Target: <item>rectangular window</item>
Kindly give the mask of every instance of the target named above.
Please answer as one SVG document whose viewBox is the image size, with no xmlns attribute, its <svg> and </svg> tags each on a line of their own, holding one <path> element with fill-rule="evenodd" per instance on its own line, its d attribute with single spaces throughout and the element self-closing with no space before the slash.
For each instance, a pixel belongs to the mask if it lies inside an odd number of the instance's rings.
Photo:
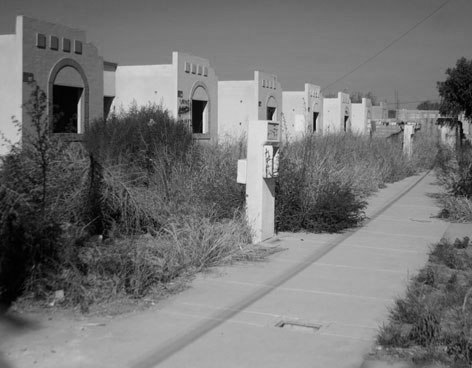
<svg viewBox="0 0 472 368">
<path fill-rule="evenodd" d="M 54 36 L 51 36 L 50 39 L 50 49 L 53 50 L 58 50 L 59 48 L 59 41 L 58 37 Z"/>
<path fill-rule="evenodd" d="M 194 64 L 191 65 L 191 70 L 192 74 L 196 74 L 196 65 Z"/>
<path fill-rule="evenodd" d="M 66 38 L 63 38 L 63 51 L 66 52 L 70 52 L 71 50 L 71 40 Z"/>
<path fill-rule="evenodd" d="M 190 67 L 191 69 L 190 64 L 189 62 L 185 62 L 185 71 L 186 73 L 190 73 Z"/>
<path fill-rule="evenodd" d="M 37 40 L 36 45 L 38 48 L 45 49 L 46 47 L 46 36 L 44 34 L 38 33 L 37 36 Z"/>
<path fill-rule="evenodd" d="M 74 52 L 77 54 L 82 54 L 82 42 L 77 40 L 75 40 L 74 45 Z"/>
<path fill-rule="evenodd" d="M 205 66 L 203 70 L 203 74 L 205 77 L 208 76 L 208 67 Z"/>
<path fill-rule="evenodd" d="M 197 73 L 198 75 L 202 75 L 203 71 L 202 66 L 200 65 L 198 65 L 198 69 Z"/>
</svg>

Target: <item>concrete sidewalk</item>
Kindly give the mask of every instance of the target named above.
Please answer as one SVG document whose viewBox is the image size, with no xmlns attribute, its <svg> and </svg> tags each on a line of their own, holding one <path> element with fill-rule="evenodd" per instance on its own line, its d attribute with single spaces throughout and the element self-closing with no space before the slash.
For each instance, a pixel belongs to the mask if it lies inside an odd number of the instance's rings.
<svg viewBox="0 0 472 368">
<path fill-rule="evenodd" d="M 367 212 L 372 218 L 365 226 L 342 234 L 328 235 L 282 233 L 271 245 L 279 245 L 288 250 L 273 255 L 267 262 L 238 265 L 220 268 L 214 272 L 199 275 L 189 289 L 167 300 L 154 309 L 130 316 L 124 316 L 108 321 L 105 327 L 79 329 L 78 323 L 70 323 L 68 340 L 49 353 L 47 340 L 43 335 L 58 333 L 50 329 L 34 332 L 23 337 L 29 353 L 21 354 L 13 349 L 19 342 L 6 342 L 2 348 L 17 367 L 155 367 L 302 367 L 360 367 L 366 354 L 372 346 L 379 325 L 386 321 L 388 310 L 395 298 L 404 292 L 408 278 L 425 264 L 430 245 L 438 241 L 449 227 L 447 223 L 433 217 L 438 211 L 433 199 L 426 195 L 441 190 L 434 184 L 434 176 L 430 173 L 424 177 L 412 177 L 390 185 L 371 198 Z"/>
</svg>

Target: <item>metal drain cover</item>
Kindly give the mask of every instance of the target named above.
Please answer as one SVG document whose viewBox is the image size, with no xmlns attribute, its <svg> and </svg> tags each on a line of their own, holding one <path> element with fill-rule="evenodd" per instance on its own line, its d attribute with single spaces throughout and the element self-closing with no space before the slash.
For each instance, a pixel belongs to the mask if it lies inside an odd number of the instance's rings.
<svg viewBox="0 0 472 368">
<path fill-rule="evenodd" d="M 294 331 L 306 333 L 315 333 L 323 326 L 320 324 L 313 323 L 298 321 L 288 321 L 283 320 L 278 322 L 275 326 L 281 328 Z"/>
</svg>

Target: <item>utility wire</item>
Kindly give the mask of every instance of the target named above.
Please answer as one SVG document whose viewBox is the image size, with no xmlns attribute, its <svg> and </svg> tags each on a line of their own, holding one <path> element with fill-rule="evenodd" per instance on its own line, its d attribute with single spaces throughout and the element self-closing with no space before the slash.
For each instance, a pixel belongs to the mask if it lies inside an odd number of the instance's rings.
<svg viewBox="0 0 472 368">
<path fill-rule="evenodd" d="M 422 19 L 413 26 L 396 38 L 383 48 L 379 51 L 358 65 L 353 69 L 340 77 L 333 82 L 328 85 L 323 87 L 321 90 L 325 90 L 356 71 L 369 62 L 381 54 L 385 51 L 403 38 L 427 20 L 429 19 L 437 13 L 452 0 L 447 0 L 444 2 L 431 13 Z"/>
</svg>

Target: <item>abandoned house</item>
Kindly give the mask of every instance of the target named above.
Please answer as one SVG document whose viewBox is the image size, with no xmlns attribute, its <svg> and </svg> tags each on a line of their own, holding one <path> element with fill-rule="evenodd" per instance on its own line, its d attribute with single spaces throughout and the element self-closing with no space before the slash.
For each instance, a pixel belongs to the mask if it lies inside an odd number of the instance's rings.
<svg viewBox="0 0 472 368">
<path fill-rule="evenodd" d="M 116 73 L 116 97 L 113 105 L 113 109 L 128 109 L 131 105 L 144 106 L 150 104 L 160 105 L 169 112 L 171 116 L 187 124 L 196 139 L 205 140 L 216 140 L 218 132 L 217 118 L 218 100 L 218 80 L 214 70 L 206 59 L 178 52 L 172 52 L 172 64 L 148 65 L 118 66 Z"/>
<path fill-rule="evenodd" d="M 114 97 L 116 63 L 104 62 L 93 44 L 87 42 L 85 32 L 57 24 L 18 15 L 16 19 L 16 28 L 14 34 L 0 35 L 0 77 L 2 81 L 0 88 L 0 130 L 7 139 L 14 143 L 20 142 L 32 129 L 31 119 L 25 106 L 31 98 L 31 93 L 36 85 L 47 95 L 47 112 L 49 118 L 51 132 L 60 135 L 69 140 L 78 140 L 90 122 L 104 117 Z M 17 120 L 21 125 L 21 135 L 18 130 L 12 120 Z"/>
<path fill-rule="evenodd" d="M 361 135 L 369 135 L 371 131 L 372 113 L 372 104 L 370 99 L 366 98 L 362 98 L 362 103 L 351 103 L 351 129 L 353 133 Z"/>
<path fill-rule="evenodd" d="M 282 89 L 280 84 L 277 79 L 277 76 L 255 70 L 253 80 L 241 81 L 219 81 L 218 86 L 218 134 L 221 139 L 238 138 L 246 135 L 247 131 L 248 122 L 254 120 L 269 120 L 280 121 L 281 117 L 282 101 Z"/>
<path fill-rule="evenodd" d="M 323 98 L 323 134 L 343 132 L 351 132 L 351 103 L 349 94 L 338 92 L 338 96 L 334 98 Z"/>
<path fill-rule="evenodd" d="M 323 127 L 323 99 L 319 86 L 308 83 L 305 83 L 304 91 L 283 91 L 283 102 L 282 135 L 285 140 L 292 140 L 297 139 L 305 134 L 318 133 L 322 133 Z"/>
</svg>

